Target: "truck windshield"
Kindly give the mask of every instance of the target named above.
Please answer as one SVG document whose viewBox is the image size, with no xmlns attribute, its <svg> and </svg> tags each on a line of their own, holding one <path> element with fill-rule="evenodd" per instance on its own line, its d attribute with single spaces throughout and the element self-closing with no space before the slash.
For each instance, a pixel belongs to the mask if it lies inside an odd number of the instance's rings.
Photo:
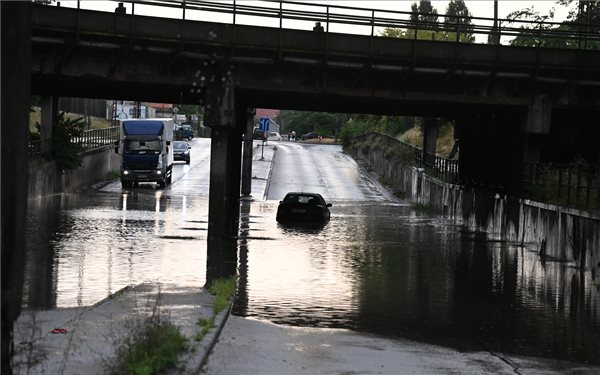
<svg viewBox="0 0 600 375">
<path fill-rule="evenodd" d="M 156 154 L 160 154 L 161 150 L 161 143 L 159 139 L 153 140 L 125 140 L 124 153 L 129 154 L 148 154 L 152 155 Z"/>
</svg>

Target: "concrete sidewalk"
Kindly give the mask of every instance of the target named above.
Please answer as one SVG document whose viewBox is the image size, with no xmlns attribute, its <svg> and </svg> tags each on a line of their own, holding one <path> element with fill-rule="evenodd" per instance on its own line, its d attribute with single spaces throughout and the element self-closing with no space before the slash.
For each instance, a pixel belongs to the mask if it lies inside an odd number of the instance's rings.
<svg viewBox="0 0 600 375">
<path fill-rule="evenodd" d="M 194 337 L 201 331 L 200 319 L 210 319 L 213 315 L 212 308 L 213 296 L 203 288 L 183 288 L 172 285 L 152 284 L 142 284 L 135 287 L 129 287 L 121 290 L 110 297 L 92 306 L 85 307 L 44 311 L 30 311 L 22 314 L 15 327 L 15 345 L 21 349 L 13 361 L 15 374 L 67 374 L 98 375 L 108 373 L 119 345 L 132 331 L 132 327 L 140 324 L 145 318 L 155 314 L 175 324 L 188 339 L 192 350 L 181 356 L 178 368 L 185 369 L 185 373 L 199 369 L 206 357 L 226 319 L 228 311 L 221 312 L 215 319 L 215 327 L 200 341 L 195 341 Z"/>
<path fill-rule="evenodd" d="M 205 288 L 183 288 L 176 285 L 154 284 L 142 284 L 122 289 L 111 296 L 91 306 L 39 311 L 24 311 L 15 324 L 14 341 L 17 353 L 13 360 L 14 374 L 98 375 L 108 373 L 117 353 L 118 345 L 132 331 L 132 327 L 156 311 L 178 327 L 189 340 L 190 349 L 180 355 L 178 366 L 168 374 L 187 374 L 198 373 L 215 343 L 229 313 L 229 308 L 215 316 L 214 326 L 200 342 L 194 339 L 201 330 L 199 320 L 213 318 L 212 305 L 213 297 Z M 255 142 L 253 157 L 252 196 L 244 199 L 261 200 L 265 197 L 276 148 L 270 143 L 262 147 L 262 142 Z"/>
</svg>

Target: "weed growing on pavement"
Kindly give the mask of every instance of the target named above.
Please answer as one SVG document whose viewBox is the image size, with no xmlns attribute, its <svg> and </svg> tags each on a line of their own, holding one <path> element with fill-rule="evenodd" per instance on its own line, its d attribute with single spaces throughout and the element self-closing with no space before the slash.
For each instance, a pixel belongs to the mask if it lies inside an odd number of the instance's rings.
<svg viewBox="0 0 600 375">
<path fill-rule="evenodd" d="M 160 296 L 160 290 L 158 296 L 149 314 L 145 317 L 141 317 L 134 323 L 128 336 L 124 338 L 117 350 L 115 362 L 108 366 L 110 374 L 145 375 L 159 374 L 166 369 L 175 365 L 179 354 L 188 348 L 188 340 L 173 323 L 169 322 L 159 311 Z"/>
<path fill-rule="evenodd" d="M 128 337 L 118 351 L 118 356 L 119 362 L 115 367 L 115 374 L 148 375 L 160 373 L 165 369 L 172 366 L 176 363 L 179 353 L 187 347 L 187 340 L 180 332 L 178 328 L 171 323 L 163 320 L 158 316 L 149 316 L 143 322 L 141 326 Z"/>
<path fill-rule="evenodd" d="M 194 338 L 197 341 L 201 341 L 206 335 L 210 329 L 214 327 L 214 315 L 212 318 L 208 319 L 204 319 L 204 318 L 200 319 L 198 323 L 201 327 L 201 329 L 198 333 Z"/>
<path fill-rule="evenodd" d="M 208 288 L 209 292 L 215 296 L 213 304 L 213 311 L 215 315 L 216 315 L 229 305 L 236 290 L 237 280 L 238 279 L 234 276 L 227 278 L 221 278 L 214 281 L 210 284 Z"/>
</svg>

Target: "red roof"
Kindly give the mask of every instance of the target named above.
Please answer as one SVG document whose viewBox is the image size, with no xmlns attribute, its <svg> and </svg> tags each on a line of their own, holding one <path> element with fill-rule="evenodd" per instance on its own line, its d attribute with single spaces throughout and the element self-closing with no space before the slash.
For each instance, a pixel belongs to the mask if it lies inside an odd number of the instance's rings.
<svg viewBox="0 0 600 375">
<path fill-rule="evenodd" d="M 274 109 L 261 109 L 257 108 L 256 111 L 256 117 L 259 118 L 263 118 L 267 117 L 271 119 L 273 119 L 279 115 L 280 110 Z"/>
</svg>

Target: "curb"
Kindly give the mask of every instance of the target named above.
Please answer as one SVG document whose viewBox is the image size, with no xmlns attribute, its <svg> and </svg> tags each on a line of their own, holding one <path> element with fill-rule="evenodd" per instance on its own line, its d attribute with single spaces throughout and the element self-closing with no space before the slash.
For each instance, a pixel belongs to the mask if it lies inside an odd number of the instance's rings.
<svg viewBox="0 0 600 375">
<path fill-rule="evenodd" d="M 265 188 L 265 190 L 263 196 L 263 200 L 266 200 L 268 193 L 270 185 L 272 172 L 273 166 L 274 161 L 275 163 L 276 152 L 277 154 L 277 148 L 273 146 L 273 152 L 267 175 L 267 182 Z"/>
<path fill-rule="evenodd" d="M 184 357 L 179 359 L 177 367 L 166 371 L 166 374 L 170 375 L 181 374 L 197 374 L 201 373 L 204 366 L 208 361 L 210 354 L 217 343 L 221 333 L 230 314 L 235 297 L 232 297 L 229 307 L 217 314 L 214 318 L 214 327 L 206 334 L 202 340 L 198 342 L 193 350 L 187 353 Z"/>
<path fill-rule="evenodd" d="M 208 359 L 219 338 L 221 333 L 228 318 L 229 317 L 235 296 L 234 296 L 229 306 L 226 310 L 222 311 L 215 317 L 215 321 L 218 321 L 218 325 L 217 325 L 215 330 L 209 334 L 210 336 L 208 344 L 199 365 L 194 372 L 200 373 L 203 367 L 208 361 Z"/>
</svg>

